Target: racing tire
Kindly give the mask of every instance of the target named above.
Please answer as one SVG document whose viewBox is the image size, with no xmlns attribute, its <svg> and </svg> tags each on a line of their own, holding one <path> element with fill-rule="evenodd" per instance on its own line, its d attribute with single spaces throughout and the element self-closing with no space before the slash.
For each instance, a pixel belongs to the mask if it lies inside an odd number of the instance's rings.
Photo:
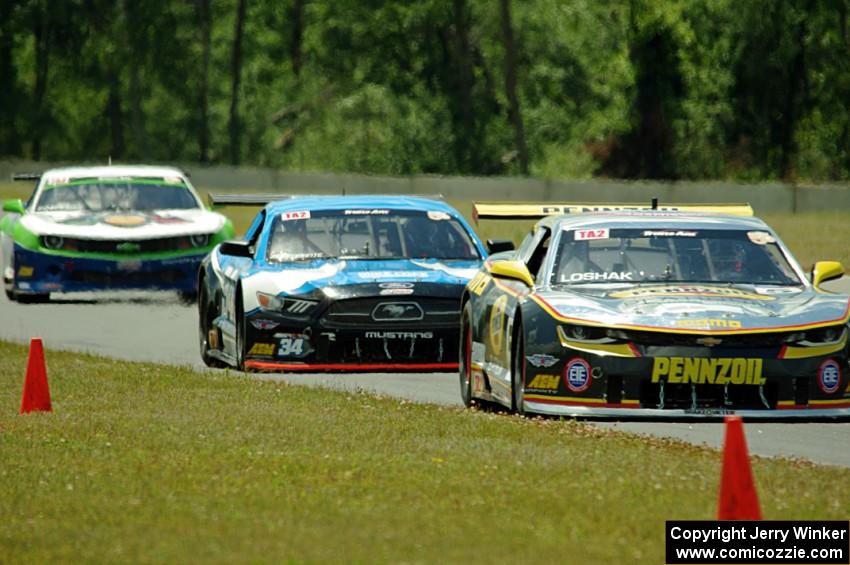
<svg viewBox="0 0 850 565">
<path fill-rule="evenodd" d="M 198 300 L 199 316 L 199 342 L 201 359 L 207 367 L 220 368 L 226 365 L 222 361 L 210 355 L 209 338 L 209 331 L 212 329 L 211 320 L 215 317 L 210 315 L 215 312 L 208 302 L 207 290 L 202 289 Z"/>
<path fill-rule="evenodd" d="M 245 359 L 246 355 L 245 351 L 246 347 L 245 338 L 245 318 L 242 298 L 241 287 L 237 291 L 235 310 L 235 324 L 236 328 L 235 351 L 234 356 L 236 369 L 245 372 Z"/>
<path fill-rule="evenodd" d="M 12 291 L 10 299 L 18 302 L 22 304 L 40 304 L 49 302 L 50 297 L 50 293 L 38 293 L 34 294 L 24 293 L 19 293 Z M 7 296 L 9 296 L 9 292 L 7 292 Z"/>
<path fill-rule="evenodd" d="M 459 369 L 459 379 L 461 399 L 465 407 L 471 407 L 474 403 L 472 391 L 471 355 L 472 351 L 472 330 L 471 307 L 468 301 L 464 307 L 462 317 L 460 342 Z"/>
<path fill-rule="evenodd" d="M 525 377 L 526 371 L 524 334 L 521 322 L 519 320 L 515 323 L 514 330 L 511 357 L 511 381 L 512 387 L 511 410 L 520 415 L 525 415 L 524 404 Z"/>
<path fill-rule="evenodd" d="M 198 291 L 180 291 L 178 294 L 178 298 L 181 303 L 188 306 L 193 305 L 197 302 L 198 298 Z"/>
</svg>

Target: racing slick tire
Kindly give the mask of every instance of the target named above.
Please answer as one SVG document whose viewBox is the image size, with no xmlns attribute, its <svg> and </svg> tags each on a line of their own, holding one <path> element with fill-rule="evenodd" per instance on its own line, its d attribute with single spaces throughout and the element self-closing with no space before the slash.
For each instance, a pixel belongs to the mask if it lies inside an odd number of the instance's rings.
<svg viewBox="0 0 850 565">
<path fill-rule="evenodd" d="M 517 320 L 514 326 L 511 354 L 511 410 L 521 415 L 525 415 L 524 404 L 525 376 L 526 368 L 524 334 L 521 321 L 517 315 Z"/>
<path fill-rule="evenodd" d="M 459 378 L 461 397 L 464 406 L 469 407 L 473 405 L 472 386 L 471 360 L 472 346 L 472 321 L 471 306 L 468 301 L 464 307 L 462 315 L 460 343 L 459 368 Z"/>
<path fill-rule="evenodd" d="M 214 310 L 211 304 L 208 303 L 208 298 L 206 289 L 202 289 L 198 299 L 199 317 L 199 339 L 200 353 L 202 360 L 207 367 L 220 368 L 226 365 L 223 362 L 209 354 L 210 349 L 209 344 L 209 333 L 211 329 L 211 320 L 214 319 Z"/>
<path fill-rule="evenodd" d="M 235 310 L 235 324 L 236 328 L 235 351 L 235 361 L 236 369 L 240 371 L 245 371 L 246 344 L 245 341 L 245 320 L 241 287 L 237 291 Z"/>
</svg>

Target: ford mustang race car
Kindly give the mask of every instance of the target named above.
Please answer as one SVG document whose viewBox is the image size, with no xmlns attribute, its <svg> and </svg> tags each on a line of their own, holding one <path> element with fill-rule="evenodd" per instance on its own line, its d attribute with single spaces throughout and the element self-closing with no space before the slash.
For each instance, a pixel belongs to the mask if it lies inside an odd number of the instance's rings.
<svg viewBox="0 0 850 565">
<path fill-rule="evenodd" d="M 750 418 L 829 418 L 850 416 L 850 380 L 847 375 L 849 296 L 823 291 L 821 283 L 844 274 L 839 262 L 817 262 L 808 277 L 773 230 L 752 215 L 749 206 L 727 206 L 725 210 L 745 216 L 689 210 L 687 206 L 642 210 L 584 205 L 521 205 L 480 204 L 475 206 L 478 218 L 543 217 L 516 251 L 493 254 L 468 285 L 463 296 L 459 376 L 462 399 L 467 406 L 477 400 L 499 403 L 516 411 L 576 417 L 704 418 L 734 413 Z"/>
<path fill-rule="evenodd" d="M 8 200 L 3 203 L 4 216 L 0 220 L 0 246 L 4 290 L 10 299 L 23 302 L 44 301 L 53 292 L 141 289 L 174 290 L 194 299 L 200 262 L 214 245 L 233 236 L 232 224 L 222 215 L 206 210 L 184 173 L 175 168 L 139 166 L 101 166 L 53 169 L 41 174 L 14 175 L 16 180 L 37 180 L 37 185 L 28 202 Z"/>
<path fill-rule="evenodd" d="M 213 204 L 269 204 L 259 212 L 242 241 L 227 241 L 216 247 L 200 267 L 199 316 L 200 353 L 204 362 L 211 366 L 226 364 L 245 370 L 288 371 L 369 371 L 400 370 L 457 371 L 461 292 L 482 263 L 485 252 L 479 239 L 457 211 L 437 199 L 396 196 L 287 197 L 255 195 L 210 195 Z"/>
</svg>

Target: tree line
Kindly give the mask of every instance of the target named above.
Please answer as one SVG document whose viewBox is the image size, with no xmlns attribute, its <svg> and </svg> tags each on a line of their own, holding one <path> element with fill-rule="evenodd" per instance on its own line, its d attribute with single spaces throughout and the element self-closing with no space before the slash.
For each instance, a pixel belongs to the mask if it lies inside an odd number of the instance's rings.
<svg viewBox="0 0 850 565">
<path fill-rule="evenodd" d="M 176 161 L 399 175 L 416 174 L 528 175 L 559 178 L 599 176 L 648 179 L 847 180 L 850 175 L 850 0 L 219 0 L 5 0 L 0 7 L 0 156 L 47 160 Z"/>
</svg>

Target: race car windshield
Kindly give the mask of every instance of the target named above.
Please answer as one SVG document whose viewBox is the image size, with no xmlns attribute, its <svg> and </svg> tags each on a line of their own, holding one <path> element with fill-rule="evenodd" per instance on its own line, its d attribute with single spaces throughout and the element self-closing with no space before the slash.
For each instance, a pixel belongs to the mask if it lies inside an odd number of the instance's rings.
<svg viewBox="0 0 850 565">
<path fill-rule="evenodd" d="M 661 282 L 666 283 L 721 283 L 783 285 L 802 285 L 772 233 L 766 231 L 720 230 L 614 229 L 598 228 L 569 230 L 563 232 L 550 280 L 552 284 L 576 285 L 580 284 Z"/>
<path fill-rule="evenodd" d="M 71 211 L 90 212 L 115 211 L 140 211 L 174 209 L 198 209 L 199 204 L 188 188 L 180 180 L 168 181 L 161 179 L 126 178 L 122 179 L 77 179 L 66 183 L 46 186 L 39 197 L 36 210 L 41 211 Z"/>
<path fill-rule="evenodd" d="M 431 258 L 443 260 L 477 260 L 480 256 L 469 234 L 460 222 L 445 212 L 404 211 L 385 209 L 294 211 L 281 213 L 275 220 L 271 230 L 268 247 L 268 260 L 272 262 L 298 261 L 322 258 L 370 259 L 400 259 Z"/>
</svg>

